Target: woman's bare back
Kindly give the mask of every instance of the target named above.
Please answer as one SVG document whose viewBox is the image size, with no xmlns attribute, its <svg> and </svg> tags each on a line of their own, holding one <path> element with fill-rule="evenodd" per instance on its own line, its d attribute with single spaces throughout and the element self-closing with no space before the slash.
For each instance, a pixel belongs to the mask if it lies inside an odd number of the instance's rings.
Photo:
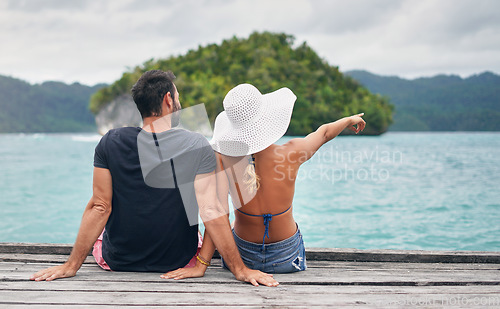
<svg viewBox="0 0 500 309">
<path fill-rule="evenodd" d="M 255 169 L 259 179 L 259 188 L 254 194 L 250 193 L 243 181 L 245 168 L 248 164 L 248 159 L 222 156 L 223 163 L 230 182 L 230 191 L 234 207 L 240 210 L 235 212 L 234 228 L 237 235 L 245 240 L 256 243 L 262 243 L 265 227 L 263 217 L 255 217 L 246 215 L 239 211 L 255 215 L 273 214 L 269 227 L 269 238 L 265 238 L 265 243 L 274 243 L 288 238 L 294 235 L 297 229 L 293 214 L 293 209 L 292 205 L 294 193 L 295 180 L 300 163 L 296 162 L 291 162 L 289 153 L 290 147 L 286 144 L 281 146 L 273 144 L 264 150 L 255 154 Z M 237 190 L 234 179 L 236 177 L 240 193 Z M 233 167 L 234 173 L 230 170 L 229 166 Z"/>
</svg>

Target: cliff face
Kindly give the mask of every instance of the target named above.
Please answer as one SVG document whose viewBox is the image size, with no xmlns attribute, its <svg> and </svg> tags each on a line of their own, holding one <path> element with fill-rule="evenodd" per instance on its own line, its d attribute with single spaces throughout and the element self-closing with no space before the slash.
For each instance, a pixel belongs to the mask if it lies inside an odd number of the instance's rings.
<svg viewBox="0 0 500 309">
<path fill-rule="evenodd" d="M 95 117 L 98 132 L 102 135 L 106 134 L 110 129 L 128 126 L 142 126 L 142 119 L 138 110 L 130 94 L 123 94 L 112 101 L 100 110 Z"/>
</svg>

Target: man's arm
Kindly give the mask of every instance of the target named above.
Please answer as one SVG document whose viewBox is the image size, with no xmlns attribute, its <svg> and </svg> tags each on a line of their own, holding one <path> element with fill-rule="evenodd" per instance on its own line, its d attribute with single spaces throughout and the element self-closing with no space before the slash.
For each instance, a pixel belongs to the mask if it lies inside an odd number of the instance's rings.
<svg viewBox="0 0 500 309">
<path fill-rule="evenodd" d="M 296 159 L 299 163 L 303 163 L 312 157 L 319 148 L 323 145 L 337 136 L 346 128 L 350 129 L 357 134 L 364 129 L 366 124 L 362 117 L 365 113 L 361 113 L 349 117 L 345 117 L 330 123 L 321 125 L 316 131 L 309 134 L 303 138 L 296 138 L 291 140 L 285 145 L 291 148 L 289 156 L 296 155 Z"/>
<path fill-rule="evenodd" d="M 45 280 L 50 281 L 55 279 L 75 276 L 88 255 L 93 245 L 104 228 L 111 212 L 112 188 L 112 180 L 111 175 L 108 169 L 100 168 L 95 167 L 93 177 L 93 195 L 86 207 L 83 214 L 79 232 L 70 256 L 66 262 L 62 265 L 56 266 L 42 270 L 31 276 L 29 280 L 41 281 Z"/>
<path fill-rule="evenodd" d="M 216 183 L 215 172 L 197 175 L 194 184 L 196 196 L 200 211 L 200 215 L 205 225 L 206 229 L 210 235 L 217 249 L 224 258 L 226 264 L 238 280 L 252 283 L 255 287 L 260 283 L 269 286 L 277 286 L 278 282 L 270 275 L 256 270 L 252 270 L 246 267 L 242 261 L 231 231 L 227 213 L 219 201 L 216 194 Z"/>
<path fill-rule="evenodd" d="M 217 197 L 223 208 L 226 216 L 229 216 L 229 207 L 228 202 L 229 186 L 227 177 L 224 170 L 222 168 L 220 154 L 216 153 L 217 162 L 216 173 L 216 177 Z M 180 268 L 176 270 L 168 272 L 162 275 L 161 278 L 168 279 L 173 279 L 177 280 L 187 278 L 203 277 L 208 266 L 196 260 L 196 265 L 191 268 Z M 199 256 L 206 261 L 210 262 L 216 249 L 212 239 L 206 229 L 205 231 L 202 246 L 199 253 Z"/>
</svg>

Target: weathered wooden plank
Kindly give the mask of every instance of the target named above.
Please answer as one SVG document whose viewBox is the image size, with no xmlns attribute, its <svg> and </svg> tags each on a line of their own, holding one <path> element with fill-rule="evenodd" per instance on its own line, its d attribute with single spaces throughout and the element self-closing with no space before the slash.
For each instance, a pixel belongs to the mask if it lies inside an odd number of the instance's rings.
<svg viewBox="0 0 500 309">
<path fill-rule="evenodd" d="M 0 304 L 5 303 L 43 304 L 86 304 L 90 305 L 97 304 L 108 304 L 113 305 L 128 304 L 132 304 L 140 306 L 153 306 L 157 304 L 170 305 L 195 304 L 214 305 L 224 304 L 227 305 L 237 305 L 241 303 L 256 305 L 264 305 L 263 299 L 254 291 L 238 295 L 238 297 L 218 297 L 213 293 L 204 293 L 200 292 L 194 293 L 179 293 L 166 295 L 161 293 L 145 292 L 97 292 L 75 291 L 62 294 L 58 291 L 0 291 Z"/>
<path fill-rule="evenodd" d="M 308 260 L 336 261 L 379 262 L 400 262 L 423 263 L 493 263 L 500 264 L 500 252 L 464 251 L 433 251 L 411 250 L 366 250 L 354 249 L 324 248 L 306 248 L 306 255 Z M 50 254 L 67 255 L 71 253 L 72 244 L 36 244 L 14 243 L 0 243 L 0 253 Z"/>
<path fill-rule="evenodd" d="M 240 304 L 237 307 L 248 308 L 291 308 L 298 309 L 321 308 L 351 308 L 354 306 L 357 308 L 378 308 L 382 309 L 391 308 L 414 307 L 416 306 L 387 304 L 382 306 L 373 304 L 369 305 L 362 302 L 348 305 L 342 305 L 338 304 L 334 306 L 320 305 L 319 306 L 313 305 L 307 305 L 307 306 L 296 304 L 284 306 L 275 305 L 259 306 Z M 204 308 L 235 308 L 234 305 L 222 305 L 212 306 L 199 304 L 201 305 L 192 306 L 184 304 L 180 305 L 165 305 L 158 304 L 148 307 L 163 308 L 181 308 L 186 309 L 203 307 Z M 42 308 L 46 309 L 57 308 L 89 308 L 89 306 L 84 304 L 82 305 L 75 305 L 63 304 L 59 305 L 55 304 L 49 305 L 38 305 L 30 304 L 28 308 L 35 308 L 39 309 Z M 469 305 L 465 306 L 452 305 L 446 306 L 437 301 L 435 302 L 439 304 L 429 305 L 417 305 L 418 307 L 427 308 L 447 308 L 468 309 L 478 307 L 476 308 L 486 308 L 484 306 L 473 306 Z M 91 308 L 137 308 L 137 305 L 114 305 L 112 306 L 108 304 L 93 304 Z M 26 305 L 22 304 L 10 304 L 7 306 L 3 306 L 3 308 L 26 308 Z"/>
<path fill-rule="evenodd" d="M 460 270 L 479 269 L 500 270 L 500 264 L 486 263 L 483 264 L 479 263 L 417 263 L 395 262 L 357 262 L 335 261 L 326 261 L 308 260 L 307 263 L 308 268 L 333 268 L 352 269 L 363 270 L 386 269 L 400 269 L 404 270 L 413 269 L 437 269 Z"/>
<path fill-rule="evenodd" d="M 299 275 L 317 271 L 338 272 L 355 271 L 360 272 L 385 271 L 408 272 L 433 272 L 437 271 L 446 272 L 457 272 L 480 271 L 484 271 L 496 273 L 500 273 L 500 265 L 494 264 L 419 264 L 397 263 L 385 263 L 382 265 L 379 264 L 370 266 L 364 265 L 367 263 L 350 263 L 346 265 L 341 262 L 329 262 L 336 267 L 310 267 L 304 272 L 296 273 Z M 29 263 L 7 262 L 0 262 L 0 270 L 12 270 L 14 269 L 33 270 L 41 269 L 55 265 L 60 265 L 60 263 Z M 88 271 L 101 271 L 100 267 L 93 263 L 92 263 L 82 265 L 82 269 L 86 269 Z M 211 266 L 209 270 L 223 268 L 216 266 Z"/>
<path fill-rule="evenodd" d="M 405 272 L 385 270 L 363 271 L 331 269 L 312 269 L 304 272 L 292 274 L 275 274 L 274 278 L 283 284 L 347 285 L 461 285 L 500 285 L 500 272 L 476 270 L 460 271 L 421 271 L 417 270 Z M 91 270 L 82 269 L 75 278 L 63 280 L 96 281 L 110 281 L 121 282 L 125 281 L 138 282 L 161 282 L 165 280 L 159 277 L 160 273 L 107 272 L 95 268 Z M 195 278 L 189 279 L 190 282 L 203 283 L 234 284 L 238 283 L 231 273 L 223 269 L 212 268 L 201 278 Z M 27 280 L 33 272 L 20 269 L 0 272 L 0 280 L 7 281 Z"/>
<path fill-rule="evenodd" d="M 68 259 L 68 255 L 59 255 L 37 254 L 32 254 L 10 253 L 4 253 L 0 255 L 0 262 L 26 263 L 64 263 Z M 84 262 L 84 264 L 96 264 L 95 260 L 93 256 L 88 256 Z"/>
<path fill-rule="evenodd" d="M 352 267 L 348 268 L 339 268 L 310 268 L 304 272 L 289 274 L 277 274 L 274 276 L 291 276 L 298 278 L 321 275 L 323 277 L 327 277 L 335 275 L 364 275 L 368 273 L 375 275 L 394 275 L 398 276 L 419 275 L 425 276 L 427 275 L 438 274 L 441 276 L 462 276 L 465 274 L 477 275 L 490 274 L 500 278 L 500 270 L 487 268 L 453 269 L 436 267 L 428 268 L 409 268 L 407 269 L 395 268 L 357 269 Z M 38 271 L 46 267 L 59 264 L 34 265 L 28 264 L 0 263 L 0 273 L 10 273 L 14 272 L 23 273 L 29 273 Z M 109 273 L 113 276 L 133 276 L 137 275 L 150 277 L 153 273 L 148 273 L 108 272 L 101 269 L 96 265 L 84 265 L 79 272 L 83 274 L 103 276 L 108 276 Z M 230 274 L 227 270 L 222 269 L 219 267 L 210 267 L 206 273 L 209 274 L 218 271 Z"/>
<path fill-rule="evenodd" d="M 184 309 L 197 308 L 203 307 L 204 308 L 218 308 L 216 309 L 227 308 L 233 309 L 236 307 L 233 305 L 229 305 L 227 306 L 223 305 L 211 306 L 203 305 L 191 306 L 184 304 L 178 306 L 169 304 L 169 305 L 156 304 L 156 305 L 148 307 L 159 308 L 180 308 Z M 29 308 L 39 309 L 68 308 L 81 308 L 88 309 L 90 305 L 86 304 L 79 305 L 71 304 L 55 304 L 45 305 L 33 304 L 29 304 Z M 143 308 L 145 307 L 134 305 L 122 304 L 113 306 L 109 304 L 92 304 L 92 308 L 117 308 L 121 309 L 126 308 Z M 25 304 L 0 304 L 1 308 L 25 308 L 28 306 Z M 323 308 L 324 306 L 298 306 L 286 306 L 289 308 L 301 308 L 305 309 L 310 308 Z M 238 307 L 247 308 L 263 308 L 263 306 L 256 306 L 240 304 Z M 340 306 L 341 309 L 345 306 Z"/>
<path fill-rule="evenodd" d="M 33 304 L 29 304 L 29 309 L 36 309 L 71 308 L 79 308 L 88 309 L 90 305 L 86 304 L 77 305 L 73 304 L 55 304 L 45 305 Z M 224 308 L 234 309 L 236 307 L 233 305 L 227 305 L 229 306 L 221 305 L 214 306 L 198 305 L 197 306 L 191 305 L 191 306 L 184 304 L 178 306 L 169 304 L 169 305 L 156 304 L 156 305 L 148 307 L 159 308 L 180 308 L 184 309 L 197 308 L 203 307 L 204 308 L 215 308 L 219 309 Z M 121 309 L 128 308 L 143 308 L 145 307 L 134 305 L 122 304 L 113 306 L 109 304 L 92 304 L 92 308 L 117 308 Z M 25 308 L 28 306 L 25 304 L 10 304 L 0 304 L 1 308 Z M 301 308 L 305 309 L 310 308 L 322 308 L 325 306 L 300 306 L 286 306 L 289 308 Z M 237 307 L 248 308 L 263 308 L 263 306 L 240 305 Z M 341 305 L 340 308 L 344 308 Z"/>
<path fill-rule="evenodd" d="M 371 250 L 349 249 L 312 248 L 311 248 L 307 248 L 306 257 L 311 260 L 334 261 L 378 262 L 397 262 L 420 263 L 493 263 L 500 264 L 500 252 L 464 251 L 434 251 L 412 250 Z"/>
<path fill-rule="evenodd" d="M 61 295 L 61 291 L 0 291 L 0 304 L 16 303 L 21 304 L 67 304 L 71 305 L 86 304 L 92 306 L 97 304 L 150 306 L 163 305 L 173 306 L 186 305 L 200 305 L 205 306 L 232 305 L 237 306 L 241 304 L 253 306 L 292 306 L 296 305 L 305 306 L 330 306 L 367 305 L 386 306 L 423 305 L 473 305 L 480 306 L 481 298 L 493 306 L 500 306 L 500 299 L 495 296 L 483 294 L 440 294 L 410 295 L 393 295 L 388 299 L 387 294 L 365 293 L 367 294 L 320 293 L 313 295 L 306 295 L 295 293 L 280 292 L 276 289 L 262 288 L 249 290 L 245 293 L 236 294 L 232 297 L 224 297 L 218 293 L 190 292 L 168 294 L 149 292 L 91 292 L 81 291 L 65 293 Z M 476 298 L 478 303 L 473 303 Z"/>
<path fill-rule="evenodd" d="M 36 254 L 40 254 L 63 255 L 68 255 L 71 253 L 72 245 L 68 244 L 59 244 L 37 243 L 0 243 L 0 253 L 13 253 Z"/>
<path fill-rule="evenodd" d="M 489 263 L 483 264 L 451 263 L 407 263 L 385 262 L 354 262 L 332 261 L 313 261 L 307 261 L 308 271 L 316 268 L 325 269 L 338 269 L 347 270 L 351 269 L 361 271 L 381 270 L 386 269 L 406 271 L 409 270 L 447 270 L 453 271 L 464 270 L 483 270 L 500 271 L 500 264 L 493 264 Z M 55 265 L 59 265 L 66 260 L 58 261 L 50 261 L 51 255 L 30 255 L 32 260 L 28 262 L 23 261 L 19 261 L 14 258 L 8 262 L 0 262 L 0 271 L 4 269 L 12 269 L 12 266 L 17 267 L 22 266 L 26 268 L 31 266 L 34 270 L 41 269 Z M 88 257 L 84 265 L 85 266 L 89 265 L 96 266 L 93 257 Z M 220 260 L 216 259 L 212 259 L 212 268 L 220 267 Z"/>
<path fill-rule="evenodd" d="M 121 292 L 125 291 L 167 293 L 182 293 L 187 292 L 194 293 L 198 292 L 228 294 L 235 295 L 241 293 L 246 293 L 252 289 L 259 289 L 261 288 L 243 284 L 221 285 L 217 285 L 209 283 L 194 283 L 184 280 L 184 284 L 180 284 L 176 281 L 152 282 L 142 282 L 140 285 L 135 282 L 121 282 L 117 285 L 116 282 L 98 281 L 89 283 L 75 280 L 57 280 L 52 282 L 29 282 L 25 281 L 5 282 L 0 282 L 0 290 L 7 291 L 75 291 L 98 292 L 102 291 L 113 292 Z M 327 285 L 319 287 L 316 285 L 290 285 L 282 284 L 276 288 L 270 290 L 282 293 L 315 294 L 319 293 L 332 294 L 338 293 L 355 294 L 375 293 L 382 294 L 487 294 L 491 294 L 500 296 L 500 285 L 484 286 L 369 286 L 339 285 Z"/>
</svg>

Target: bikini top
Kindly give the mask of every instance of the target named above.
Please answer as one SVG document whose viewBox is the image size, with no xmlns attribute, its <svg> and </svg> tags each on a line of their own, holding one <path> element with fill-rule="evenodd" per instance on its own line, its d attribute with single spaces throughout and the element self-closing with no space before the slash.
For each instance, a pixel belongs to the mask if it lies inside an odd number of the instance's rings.
<svg viewBox="0 0 500 309">
<path fill-rule="evenodd" d="M 266 235 L 269 239 L 270 238 L 269 233 L 269 228 L 270 220 L 271 222 L 273 216 L 278 216 L 285 213 L 289 210 L 291 209 L 292 205 L 290 205 L 286 210 L 277 214 L 270 214 L 270 213 L 259 215 L 249 214 L 240 210 L 241 209 L 235 208 L 235 209 L 239 212 L 245 215 L 253 217 L 262 217 L 263 219 L 263 223 L 265 227 L 265 230 L 263 238 L 262 248 L 261 250 L 263 251 L 265 247 L 265 241 Z M 240 201 L 240 205 L 244 205 L 242 196 L 236 176 L 236 175 L 234 170 L 232 166 L 231 169 L 237 193 L 238 193 L 238 197 Z M 249 163 L 255 165 L 253 155 L 252 155 L 250 160 L 249 158 Z M 223 166 L 222 159 L 223 158 L 219 157 L 222 170 L 223 168 L 224 170 Z"/>
</svg>

